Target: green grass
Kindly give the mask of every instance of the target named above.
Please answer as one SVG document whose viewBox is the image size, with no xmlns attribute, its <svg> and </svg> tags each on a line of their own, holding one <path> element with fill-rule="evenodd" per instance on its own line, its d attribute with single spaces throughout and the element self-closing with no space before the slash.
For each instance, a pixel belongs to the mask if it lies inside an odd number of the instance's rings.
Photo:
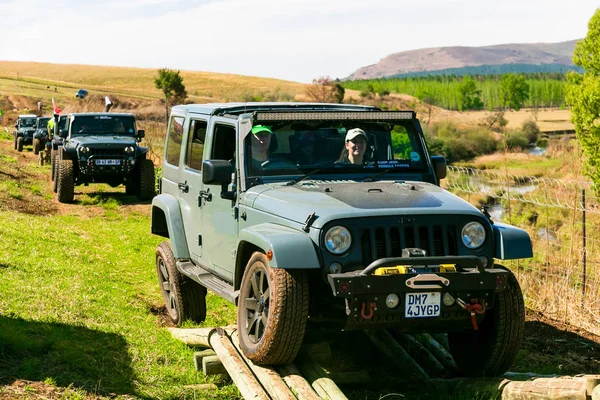
<svg viewBox="0 0 600 400">
<path fill-rule="evenodd" d="M 193 363 L 193 349 L 174 339 L 161 324 L 157 311 L 163 304 L 154 270 L 154 252 L 161 239 L 149 233 L 150 218 L 138 214 L 124 215 L 113 211 L 108 215 L 89 218 L 70 216 L 33 216 L 10 212 L 0 212 L 0 240 L 6 244 L 0 251 L 0 331 L 0 382 L 5 384 L 13 379 L 50 382 L 60 388 L 70 388 L 69 398 L 82 398 L 86 395 L 169 399 L 188 398 L 202 398 L 203 394 L 183 386 L 207 382 L 202 374 L 195 371 Z M 235 308 L 213 294 L 209 294 L 207 326 L 231 323 L 235 320 Z M 238 396 L 236 387 L 221 384 L 219 390 L 210 394 L 210 398 L 229 399 Z"/>
</svg>

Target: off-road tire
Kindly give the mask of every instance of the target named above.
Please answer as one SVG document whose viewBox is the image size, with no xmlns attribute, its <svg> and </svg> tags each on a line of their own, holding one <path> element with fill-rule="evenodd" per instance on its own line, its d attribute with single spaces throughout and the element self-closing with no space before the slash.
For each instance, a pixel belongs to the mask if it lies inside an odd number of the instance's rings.
<svg viewBox="0 0 600 400">
<path fill-rule="evenodd" d="M 287 270 L 280 268 L 272 268 L 265 254 L 256 251 L 247 264 L 241 283 L 238 306 L 238 319 L 237 323 L 240 347 L 246 357 L 258 364 L 279 365 L 289 364 L 294 361 L 302 343 L 306 329 L 309 306 L 309 293 L 308 280 L 305 270 Z"/>
<path fill-rule="evenodd" d="M 14 149 L 17 150 L 17 136 L 15 133 L 14 138 Z"/>
<path fill-rule="evenodd" d="M 143 159 L 138 166 L 139 176 L 139 192 L 138 196 L 140 200 L 148 200 L 153 198 L 156 194 L 155 189 L 155 174 L 154 165 L 152 161 L 147 159 Z"/>
<path fill-rule="evenodd" d="M 39 139 L 33 139 L 33 143 L 32 145 L 34 154 L 37 155 L 38 155 L 39 151 L 40 143 Z"/>
<path fill-rule="evenodd" d="M 51 180 L 54 181 L 55 181 L 56 177 L 56 152 L 53 148 L 51 151 Z"/>
<path fill-rule="evenodd" d="M 40 152 L 39 155 L 39 165 L 42 166 L 44 165 L 44 156 L 43 152 Z"/>
<path fill-rule="evenodd" d="M 175 260 L 170 243 L 164 240 L 157 248 L 156 253 L 156 271 L 161 293 L 167 309 L 167 313 L 170 319 L 176 326 L 180 326 L 184 321 L 189 320 L 198 323 L 204 322 L 206 315 L 206 299 L 207 289 L 201 285 L 193 281 L 181 273 L 177 268 Z"/>
<path fill-rule="evenodd" d="M 477 331 L 462 333 L 449 333 L 448 338 L 450 350 L 459 369 L 467 376 L 488 377 L 501 375 L 510 368 L 518 352 L 523 339 L 525 314 L 523 298 L 520 286 L 513 274 L 508 271 L 510 273 L 505 291 L 495 294 L 495 303 L 494 308 L 487 311 L 484 318 Z M 499 265 L 495 268 L 504 268 Z"/>
<path fill-rule="evenodd" d="M 17 140 L 17 150 L 18 152 L 22 152 L 23 150 L 23 139 L 22 137 L 18 137 Z"/>
<path fill-rule="evenodd" d="M 58 201 L 62 203 L 72 203 L 74 196 L 74 165 L 72 160 L 59 160 L 57 164 L 58 172 L 56 180 L 57 180 L 57 189 Z"/>
<path fill-rule="evenodd" d="M 53 192 L 56 193 L 57 193 L 58 187 L 58 164 L 59 160 L 58 156 L 55 156 L 54 159 L 52 166 L 53 176 L 54 174 L 53 187 Z"/>
</svg>

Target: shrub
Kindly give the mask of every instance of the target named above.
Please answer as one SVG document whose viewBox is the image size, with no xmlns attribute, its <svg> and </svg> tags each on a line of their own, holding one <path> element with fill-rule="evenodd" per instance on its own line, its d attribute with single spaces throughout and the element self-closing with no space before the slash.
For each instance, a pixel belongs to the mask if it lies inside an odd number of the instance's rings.
<svg viewBox="0 0 600 400">
<path fill-rule="evenodd" d="M 521 128 L 523 132 L 527 138 L 530 144 L 531 143 L 536 143 L 537 140 L 540 133 L 540 129 L 535 121 L 531 120 L 527 120 L 529 121 L 524 121 Z"/>
<path fill-rule="evenodd" d="M 509 131 L 505 134 L 507 135 L 506 141 L 507 149 L 512 150 L 522 149 L 527 147 L 529 143 L 527 136 L 523 132 L 517 131 Z M 501 146 L 504 144 L 500 143 L 498 144 Z"/>
</svg>

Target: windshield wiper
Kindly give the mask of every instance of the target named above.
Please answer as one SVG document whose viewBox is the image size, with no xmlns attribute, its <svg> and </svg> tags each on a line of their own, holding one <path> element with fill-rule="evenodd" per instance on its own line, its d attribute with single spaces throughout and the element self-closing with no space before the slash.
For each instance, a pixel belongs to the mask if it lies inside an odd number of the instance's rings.
<svg viewBox="0 0 600 400">
<path fill-rule="evenodd" d="M 294 179 L 290 181 L 285 184 L 287 186 L 291 186 L 315 174 L 324 170 L 326 168 L 320 168 L 315 170 L 314 170 L 296 179 Z"/>
<path fill-rule="evenodd" d="M 373 175 L 364 179 L 362 182 L 371 182 L 376 178 L 390 171 L 394 170 L 394 168 L 388 168 L 390 169 L 385 169 L 381 171 L 380 171 Z"/>
</svg>

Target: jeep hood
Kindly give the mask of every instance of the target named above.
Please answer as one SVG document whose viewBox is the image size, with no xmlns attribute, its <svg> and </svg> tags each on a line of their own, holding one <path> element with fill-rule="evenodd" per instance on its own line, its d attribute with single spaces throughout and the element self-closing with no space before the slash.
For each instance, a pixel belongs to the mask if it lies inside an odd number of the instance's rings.
<svg viewBox="0 0 600 400">
<path fill-rule="evenodd" d="M 119 148 L 127 146 L 136 146 L 137 142 L 132 136 L 124 136 L 102 135 L 89 135 L 84 136 L 76 136 L 72 137 L 70 141 L 74 145 L 78 146 L 83 145 L 87 146 L 91 148 Z"/>
<path fill-rule="evenodd" d="M 366 183 L 349 181 L 339 182 L 329 182 L 309 181 L 290 186 L 282 184 L 262 185 L 251 188 L 247 193 L 247 204 L 257 210 L 282 217 L 303 224 L 309 215 L 315 213 L 317 217 L 313 227 L 320 228 L 331 220 L 349 218 L 383 216 L 387 215 L 462 214 L 481 215 L 480 211 L 459 197 L 435 185 L 421 182 L 370 182 Z"/>
</svg>

